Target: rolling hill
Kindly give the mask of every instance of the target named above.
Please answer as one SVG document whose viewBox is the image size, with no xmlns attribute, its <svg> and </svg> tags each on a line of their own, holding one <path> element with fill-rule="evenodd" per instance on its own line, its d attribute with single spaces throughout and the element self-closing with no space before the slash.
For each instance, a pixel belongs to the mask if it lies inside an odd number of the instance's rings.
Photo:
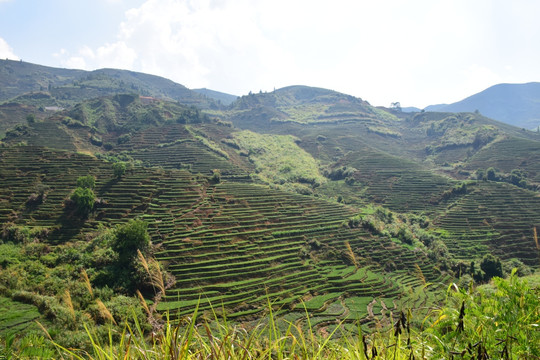
<svg viewBox="0 0 540 360">
<path fill-rule="evenodd" d="M 209 89 L 203 88 L 201 89 L 191 89 L 194 91 L 201 94 L 218 101 L 222 104 L 226 106 L 227 106 L 233 103 L 237 98 L 237 96 Z"/>
<path fill-rule="evenodd" d="M 162 77 L 125 70 L 111 69 L 102 69 L 90 71 L 52 68 L 20 61 L 6 60 L 0 60 L 0 100 L 5 102 L 24 94 L 35 92 L 48 92 L 56 101 L 59 106 L 67 107 L 82 101 L 102 96 L 127 93 L 135 93 L 145 96 L 177 101 L 185 105 L 195 105 L 201 108 L 214 108 L 219 107 L 216 101 L 196 92 L 189 90 L 184 86 Z"/>
<path fill-rule="evenodd" d="M 326 89 L 296 86 L 239 97 L 226 109 L 170 81 L 143 74 L 107 69 L 91 73 L 44 68 L 16 62 L 4 63 L 18 89 L 9 89 L 10 100 L 0 105 L 0 124 L 5 133 L 0 144 L 0 222 L 2 226 L 0 249 L 0 295 L 12 302 L 29 304 L 58 331 L 68 331 L 74 339 L 81 330 L 81 318 L 100 324 L 107 320 L 97 300 L 114 310 L 110 316 L 120 321 L 125 308 L 138 307 L 143 322 L 145 316 L 129 280 L 136 281 L 149 307 L 180 321 L 197 309 L 208 319 L 216 311 L 240 322 L 260 317 L 270 301 L 277 314 L 292 322 L 303 322 L 306 309 L 313 314 L 310 325 L 322 329 L 339 320 L 349 327 L 358 319 L 369 325 L 377 322 L 372 312 L 426 309 L 452 281 L 489 278 L 482 264 L 493 254 L 505 268 L 516 266 L 524 273 L 539 268 L 538 253 L 534 238 L 540 219 L 539 179 L 540 135 L 474 113 L 432 112 L 410 113 L 374 107 L 364 100 Z M 122 228 L 142 220 L 152 243 L 126 262 L 113 244 Z M 87 214 L 78 213 L 73 194 L 88 175 L 94 178 L 94 201 Z M 66 107 L 27 118 L 35 109 L 52 105 Z M 35 88 L 54 80 L 55 91 Z M 21 306 L 35 319 L 36 312 Z M 123 165 L 123 172 L 116 173 L 117 164 Z M 31 69 L 40 69 L 34 80 Z"/>
<path fill-rule="evenodd" d="M 475 94 L 455 103 L 449 104 L 432 105 L 425 108 L 426 111 L 459 112 L 472 112 L 477 111 L 490 118 L 495 119 L 520 128 L 531 129 L 536 129 L 540 124 L 540 83 L 536 82 L 522 84 L 497 84 L 479 93 Z"/>
</svg>

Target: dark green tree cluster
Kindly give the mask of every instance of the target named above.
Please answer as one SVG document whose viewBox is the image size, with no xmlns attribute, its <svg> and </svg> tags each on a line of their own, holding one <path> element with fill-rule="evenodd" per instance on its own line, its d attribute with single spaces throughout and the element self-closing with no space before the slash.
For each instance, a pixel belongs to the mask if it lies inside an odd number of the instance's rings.
<svg viewBox="0 0 540 360">
<path fill-rule="evenodd" d="M 36 122 L 36 118 L 35 114 L 30 114 L 26 116 L 26 119 L 28 124 L 32 124 Z"/>
<path fill-rule="evenodd" d="M 114 177 L 118 179 L 120 179 L 125 173 L 126 172 L 127 166 L 125 162 L 116 162 L 112 165 Z"/>
<path fill-rule="evenodd" d="M 207 122 L 209 121 L 208 117 L 206 114 L 202 114 L 199 109 L 193 106 L 190 106 L 181 112 L 181 113 L 176 120 L 177 123 L 184 124 L 193 124 Z"/>
<path fill-rule="evenodd" d="M 460 182 L 462 183 L 457 184 L 450 189 L 446 191 L 442 194 L 441 199 L 442 201 L 446 201 L 450 199 L 454 198 L 460 195 L 463 195 L 467 193 L 467 187 L 466 183 Z"/>
<path fill-rule="evenodd" d="M 121 135 L 117 139 L 117 143 L 119 144 L 123 144 L 129 142 L 131 138 L 131 134 L 129 133 Z"/>
<path fill-rule="evenodd" d="M 502 173 L 498 171 L 493 167 L 489 167 L 487 170 L 479 169 L 476 172 L 476 179 L 485 181 L 506 182 L 522 188 L 528 188 L 530 187 L 528 183 L 526 174 L 523 170 L 519 169 L 514 169 L 508 174 Z"/>
<path fill-rule="evenodd" d="M 86 176 L 82 176 L 77 179 L 77 187 L 71 195 L 70 199 L 74 204 L 76 208 L 78 213 L 82 216 L 87 216 L 93 210 L 95 202 L 95 195 L 93 191 L 95 184 L 95 177 L 91 175 Z"/>
<path fill-rule="evenodd" d="M 117 226 L 114 231 L 114 236 L 111 248 L 119 254 L 119 263 L 124 264 L 131 262 L 137 255 L 137 250 L 144 252 L 148 250 L 150 243 L 150 237 L 147 232 L 148 223 L 140 220 L 131 220 L 126 224 Z"/>
<path fill-rule="evenodd" d="M 349 178 L 353 178 L 352 177 L 357 170 L 356 168 L 345 166 L 341 166 L 343 167 L 331 168 L 326 169 L 323 171 L 323 175 L 328 178 L 332 180 L 341 180 Z"/>
<path fill-rule="evenodd" d="M 211 176 L 210 181 L 213 185 L 214 184 L 220 183 L 221 179 L 221 173 L 219 169 L 214 169 Z"/>
<path fill-rule="evenodd" d="M 496 276 L 499 277 L 503 277 L 503 273 L 502 264 L 499 258 L 491 254 L 486 254 L 483 258 L 480 264 L 480 267 L 484 273 L 484 280 L 487 281 Z"/>
<path fill-rule="evenodd" d="M 486 254 L 482 259 L 480 263 L 480 269 L 476 269 L 476 266 L 474 261 L 471 262 L 469 272 L 475 281 L 480 283 L 483 282 L 487 282 L 494 277 L 504 277 L 503 267 L 500 259 L 492 254 Z"/>
<path fill-rule="evenodd" d="M 86 175 L 88 176 L 82 176 L 77 179 L 77 187 L 93 189 L 95 188 L 95 177 L 91 175 Z"/>
<path fill-rule="evenodd" d="M 100 243 L 95 245 L 104 252 L 104 257 L 100 261 L 100 269 L 94 279 L 97 286 L 108 286 L 122 293 L 132 294 L 137 290 L 151 295 L 152 287 L 148 278 L 148 273 L 144 268 L 139 257 L 139 253 L 144 257 L 149 256 L 150 244 L 150 237 L 147 231 L 148 224 L 141 220 L 130 220 L 129 222 L 117 226 L 110 232 L 109 236 L 102 239 Z"/>
</svg>

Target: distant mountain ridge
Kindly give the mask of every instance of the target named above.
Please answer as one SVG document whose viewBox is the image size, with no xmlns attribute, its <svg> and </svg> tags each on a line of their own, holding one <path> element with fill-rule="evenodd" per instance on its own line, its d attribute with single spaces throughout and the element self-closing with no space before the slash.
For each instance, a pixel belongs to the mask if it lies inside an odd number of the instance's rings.
<svg viewBox="0 0 540 360">
<path fill-rule="evenodd" d="M 70 106 L 82 101 L 102 96 L 106 96 L 124 93 L 136 93 L 142 95 L 177 101 L 185 105 L 192 105 L 202 108 L 219 108 L 219 103 L 212 98 L 191 90 L 171 80 L 158 76 L 126 70 L 112 69 L 107 68 L 90 71 L 57 68 L 10 60 L 0 60 L 0 103 L 31 92 L 49 92 L 62 106 Z"/>
<path fill-rule="evenodd" d="M 519 127 L 529 129 L 536 129 L 540 124 L 540 82 L 531 82 L 523 84 L 498 84 L 488 88 L 483 91 L 451 104 L 444 104 L 432 105 L 425 108 L 426 111 L 449 112 L 471 112 L 478 111 L 488 117 Z"/>
<path fill-rule="evenodd" d="M 194 91 L 200 94 L 201 94 L 218 101 L 227 106 L 233 103 L 238 97 L 238 96 L 209 89 L 205 88 L 201 88 L 199 89 L 192 89 L 192 91 Z"/>
</svg>

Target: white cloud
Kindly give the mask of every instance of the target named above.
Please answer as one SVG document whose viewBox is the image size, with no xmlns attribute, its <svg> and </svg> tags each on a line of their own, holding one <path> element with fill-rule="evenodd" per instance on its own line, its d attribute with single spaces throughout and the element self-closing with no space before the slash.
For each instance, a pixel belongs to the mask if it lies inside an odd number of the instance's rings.
<svg viewBox="0 0 540 360">
<path fill-rule="evenodd" d="M 0 38 L 0 59 L 4 59 L 19 60 L 19 56 L 15 55 L 12 49 L 6 41 L 2 38 Z"/>
<path fill-rule="evenodd" d="M 148 0 L 142 6 L 127 11 L 125 20 L 120 25 L 116 40 L 94 49 L 87 47 L 83 47 L 73 54 L 65 52 L 57 55 L 61 60 L 63 66 L 91 69 L 102 67 L 115 67 L 126 68 L 165 76 L 190 87 L 212 87 L 238 93 L 247 93 L 253 85 L 274 86 L 276 69 L 286 69 L 291 63 L 290 56 L 271 39 L 262 32 L 255 17 L 256 9 L 252 2 L 244 0 L 236 1 L 198 1 Z"/>
<path fill-rule="evenodd" d="M 114 43 L 108 43 L 95 49 L 85 46 L 81 47 L 76 55 L 72 55 L 63 48 L 59 53 L 54 54 L 55 57 L 60 58 L 63 66 L 70 68 L 89 70 L 106 67 L 124 69 L 131 69 L 134 67 L 137 56 L 135 49 L 129 48 L 122 40 Z"/>
<path fill-rule="evenodd" d="M 326 87 L 361 97 L 375 104 L 387 105 L 392 101 L 399 101 L 404 105 L 424 106 L 431 103 L 456 101 L 499 81 L 535 81 L 540 77 L 536 64 L 540 61 L 540 53 L 533 45 L 540 35 L 540 28 L 526 0 L 516 0 L 516 5 L 484 0 L 435 1 L 431 0 L 400 1 L 396 0 L 382 2 L 349 0 L 330 1 L 316 0 L 147 0 L 139 6 L 128 10 L 116 33 L 96 47 L 83 46 L 75 52 L 62 52 L 57 55 L 64 66 L 91 69 L 106 67 L 125 68 L 164 76 L 190 87 L 207 87 L 240 95 L 251 91 L 266 90 L 296 84 Z"/>
</svg>

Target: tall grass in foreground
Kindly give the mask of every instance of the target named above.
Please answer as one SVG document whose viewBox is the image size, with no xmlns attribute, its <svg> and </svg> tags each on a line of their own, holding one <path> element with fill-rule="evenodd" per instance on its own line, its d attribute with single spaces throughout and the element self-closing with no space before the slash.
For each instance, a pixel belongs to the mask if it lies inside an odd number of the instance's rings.
<svg viewBox="0 0 540 360">
<path fill-rule="evenodd" d="M 353 320 L 345 320 L 323 330 L 311 326 L 308 311 L 302 324 L 287 322 L 276 316 L 272 304 L 268 304 L 267 316 L 257 324 L 250 327 L 229 323 L 226 318 L 220 318 L 214 313 L 214 321 L 204 321 L 196 308 L 192 316 L 177 323 L 172 321 L 166 313 L 163 326 L 156 332 L 145 334 L 135 315 L 131 326 L 127 324 L 119 335 L 111 325 L 107 341 L 96 335 L 96 329 L 85 327 L 91 346 L 89 350 L 67 349 L 51 339 L 56 349 L 55 359 L 94 359 L 98 360 L 121 359 L 324 359 L 523 359 L 540 359 L 540 311 L 539 274 L 530 278 L 536 283 L 532 289 L 526 280 L 517 278 L 514 271 L 508 279 L 494 278 L 493 284 L 477 288 L 459 289 L 454 285 L 448 288 L 446 303 L 441 307 L 432 309 L 426 316 L 415 317 L 415 313 L 410 311 L 394 312 L 393 316 L 387 319 L 392 325 L 385 329 L 378 329 L 370 334 L 364 334 L 358 322 L 355 328 Z M 33 356 L 25 357 L 11 341 L 9 347 L 13 355 L 5 358 L 39 358 L 34 349 Z M 10 352 L 4 344 L 5 353 Z M 49 353 L 42 358 L 51 358 Z"/>
</svg>

